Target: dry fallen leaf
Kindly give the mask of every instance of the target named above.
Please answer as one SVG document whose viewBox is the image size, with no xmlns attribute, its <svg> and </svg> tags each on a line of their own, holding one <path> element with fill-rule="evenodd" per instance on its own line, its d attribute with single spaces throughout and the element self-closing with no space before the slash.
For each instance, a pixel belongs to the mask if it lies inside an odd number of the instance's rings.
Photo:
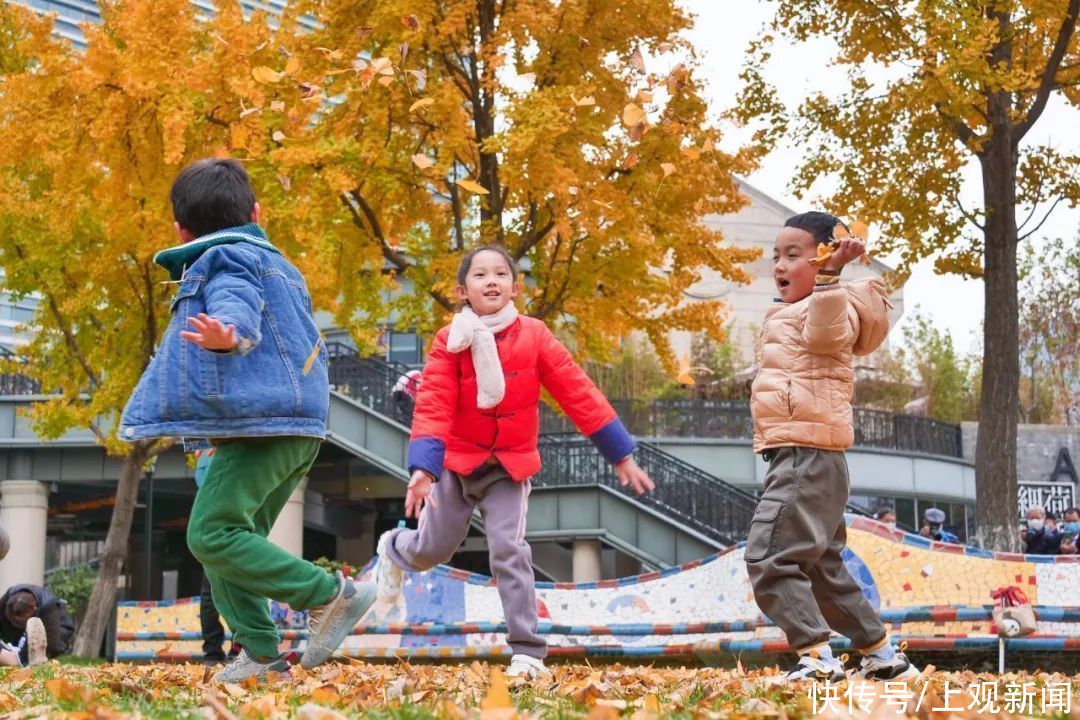
<svg viewBox="0 0 1080 720">
<path fill-rule="evenodd" d="M 622 121 L 625 126 L 631 128 L 638 126 L 645 123 L 647 118 L 644 109 L 633 103 L 629 103 L 624 108 L 622 115 Z"/>
<path fill-rule="evenodd" d="M 391 76 L 383 76 L 378 79 L 378 83 L 382 86 L 386 87 L 394 82 L 394 78 Z"/>
<path fill-rule="evenodd" d="M 568 186 L 567 188 L 567 192 L 571 195 L 575 195 L 575 197 L 578 193 L 578 188 L 575 186 Z"/>
<path fill-rule="evenodd" d="M 868 237 L 868 226 L 863 222 L 857 220 L 851 223 L 851 234 L 856 237 L 866 240 Z"/>
<path fill-rule="evenodd" d="M 273 133 L 272 138 L 275 142 L 280 143 L 284 142 L 286 138 L 285 134 L 282 131 L 278 130 Z"/>
<path fill-rule="evenodd" d="M 286 176 L 279 176 L 278 179 L 279 182 L 282 186 L 285 191 L 291 190 L 291 179 Z"/>
<path fill-rule="evenodd" d="M 252 69 L 252 75 L 255 80 L 260 83 L 266 84 L 278 82 L 284 75 L 266 66 L 258 66 Z"/>
<path fill-rule="evenodd" d="M 432 167 L 435 163 L 431 158 L 423 154 L 415 154 L 411 156 L 411 160 L 415 166 L 422 170 Z"/>
<path fill-rule="evenodd" d="M 426 97 L 413 102 L 409 108 L 409 112 L 413 112 L 424 107 L 434 104 L 435 100 L 430 97 Z"/>
<path fill-rule="evenodd" d="M 371 26 L 362 26 L 357 29 L 357 33 L 361 40 L 366 39 L 372 35 L 375 29 Z"/>
<path fill-rule="evenodd" d="M 580 99 L 578 99 L 572 95 L 571 97 L 574 102 L 576 107 L 580 107 L 595 106 L 596 102 L 594 96 L 586 96 Z"/>
<path fill-rule="evenodd" d="M 393 75 L 394 72 L 392 60 L 385 56 L 381 56 L 372 60 L 370 64 L 372 71 L 381 75 Z"/>
<path fill-rule="evenodd" d="M 622 169 L 627 170 L 631 169 L 637 165 L 639 160 L 638 154 L 634 152 L 630 152 L 622 163 Z"/>
<path fill-rule="evenodd" d="M 276 112 L 284 112 L 286 107 L 285 103 L 282 101 L 272 101 L 270 105 L 271 111 Z"/>
<path fill-rule="evenodd" d="M 672 174 L 676 171 L 676 166 L 671 163 L 661 163 L 661 167 L 663 172 L 663 177 L 666 178 Z"/>
<path fill-rule="evenodd" d="M 301 720 L 345 720 L 346 716 L 338 712 L 328 708 L 323 707 L 317 704 L 309 702 L 301 706 L 297 711 L 298 715 Z"/>
<path fill-rule="evenodd" d="M 662 42 L 657 45 L 657 51 L 661 53 L 666 53 L 673 49 L 675 46 L 672 42 Z"/>
<path fill-rule="evenodd" d="M 456 180 L 456 184 L 464 189 L 477 194 L 484 195 L 490 194 L 488 190 L 478 183 L 469 179 Z"/>
<path fill-rule="evenodd" d="M 409 15 L 401 18 L 402 25 L 411 31 L 416 32 L 421 29 L 421 25 L 416 15 Z"/>
<path fill-rule="evenodd" d="M 287 62 L 283 73 L 288 76 L 294 76 L 299 70 L 301 65 L 299 59 L 295 56 L 290 58 Z"/>
<path fill-rule="evenodd" d="M 640 49 L 635 49 L 630 56 L 630 65 L 639 72 L 644 74 L 646 70 L 645 64 Z"/>
<path fill-rule="evenodd" d="M 534 83 L 536 79 L 536 74 L 531 72 L 518 75 L 518 79 L 522 82 L 530 85 Z"/>
<path fill-rule="evenodd" d="M 682 150 L 681 154 L 689 159 L 694 160 L 698 160 L 700 157 L 700 152 L 697 148 L 689 147 Z"/>
</svg>

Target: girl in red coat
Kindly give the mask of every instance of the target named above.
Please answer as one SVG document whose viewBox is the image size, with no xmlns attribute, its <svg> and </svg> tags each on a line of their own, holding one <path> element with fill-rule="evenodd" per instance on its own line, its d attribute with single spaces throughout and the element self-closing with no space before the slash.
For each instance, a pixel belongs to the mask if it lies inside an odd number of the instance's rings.
<svg viewBox="0 0 1080 720">
<path fill-rule="evenodd" d="M 535 677 L 545 673 L 546 641 L 537 634 L 537 609 L 530 548 L 524 537 L 531 478 L 541 467 L 538 449 L 540 387 L 546 388 L 574 422 L 615 468 L 622 485 L 631 487 L 640 494 L 652 489 L 654 484 L 631 457 L 636 444 L 602 394 L 545 325 L 537 319 L 519 315 L 513 301 L 520 289 L 514 262 L 502 247 L 481 247 L 467 254 L 458 271 L 457 295 L 466 304 L 449 325 L 438 332 L 425 366 L 414 415 L 408 455 L 410 478 L 405 504 L 406 517 L 419 516 L 418 530 L 394 529 L 379 538 L 377 576 L 380 597 L 391 598 L 400 593 L 403 571 L 419 572 L 449 560 L 466 537 L 474 508 L 482 513 L 493 575 L 497 581 L 513 656 L 508 675 Z"/>
</svg>

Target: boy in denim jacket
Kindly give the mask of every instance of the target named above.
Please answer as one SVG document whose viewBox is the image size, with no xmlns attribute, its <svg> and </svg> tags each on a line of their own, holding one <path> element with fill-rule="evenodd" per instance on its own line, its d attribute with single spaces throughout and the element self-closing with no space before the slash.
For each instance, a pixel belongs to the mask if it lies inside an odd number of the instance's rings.
<svg viewBox="0 0 1080 720">
<path fill-rule="evenodd" d="M 301 662 L 308 669 L 328 659 L 375 600 L 374 586 L 334 576 L 272 544 L 266 537 L 290 495 L 311 468 L 326 432 L 329 398 L 327 354 L 312 316 L 311 300 L 303 277 L 270 242 L 258 223 L 260 210 L 244 168 L 234 159 L 205 159 L 182 170 L 169 192 L 181 245 L 159 252 L 155 259 L 180 286 L 171 303 L 172 316 L 157 353 L 142 376 L 122 415 L 121 437 L 128 441 L 162 437 L 206 438 L 216 447 L 215 458 L 195 499 L 187 534 L 189 548 L 206 570 L 215 602 L 244 651 L 214 679 L 234 683 L 288 670 L 288 662 L 278 652 L 278 631 L 270 616 L 267 597 L 310 612 L 310 637 Z"/>
</svg>

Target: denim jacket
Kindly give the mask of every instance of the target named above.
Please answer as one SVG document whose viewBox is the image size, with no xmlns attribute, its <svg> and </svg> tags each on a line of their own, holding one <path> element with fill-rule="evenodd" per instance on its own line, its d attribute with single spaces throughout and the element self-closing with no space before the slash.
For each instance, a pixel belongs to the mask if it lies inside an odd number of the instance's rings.
<svg viewBox="0 0 1080 720">
<path fill-rule="evenodd" d="M 172 316 L 156 354 L 142 376 L 122 414 L 120 437 L 127 441 L 160 437 L 220 438 L 250 436 L 298 436 L 325 437 L 329 400 L 327 351 L 312 316 L 312 302 L 303 276 L 270 244 L 260 226 L 253 224 L 222 230 L 157 254 L 154 261 L 166 268 L 179 287 L 171 303 Z M 180 337 L 181 330 L 190 329 L 187 319 L 203 312 L 236 329 L 237 347 L 231 352 L 210 352 Z"/>
</svg>

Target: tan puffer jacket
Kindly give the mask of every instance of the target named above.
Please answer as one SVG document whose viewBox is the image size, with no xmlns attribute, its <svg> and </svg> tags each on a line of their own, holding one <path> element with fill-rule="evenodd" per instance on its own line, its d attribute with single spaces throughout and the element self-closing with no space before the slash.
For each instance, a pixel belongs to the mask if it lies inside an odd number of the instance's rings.
<svg viewBox="0 0 1080 720">
<path fill-rule="evenodd" d="M 758 372 L 752 386 L 751 408 L 754 424 L 754 452 L 785 446 L 811 447 L 828 450 L 845 450 L 854 443 L 851 405 L 854 389 L 853 355 L 868 355 L 881 345 L 889 330 L 887 312 L 890 307 L 884 282 L 877 279 L 816 289 L 808 298 L 769 310 L 762 327 L 757 354 Z"/>
</svg>

